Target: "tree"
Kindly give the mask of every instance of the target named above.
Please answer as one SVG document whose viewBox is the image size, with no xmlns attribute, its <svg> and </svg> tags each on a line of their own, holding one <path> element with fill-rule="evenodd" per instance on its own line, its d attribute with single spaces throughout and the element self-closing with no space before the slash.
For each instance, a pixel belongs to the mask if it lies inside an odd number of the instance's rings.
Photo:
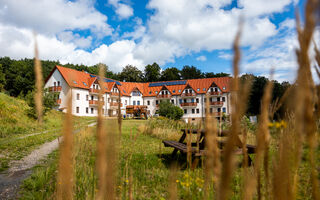
<svg viewBox="0 0 320 200">
<path fill-rule="evenodd" d="M 154 64 L 145 66 L 144 73 L 144 78 L 145 82 L 150 82 L 159 81 L 160 77 L 160 71 L 161 69 L 157 63 L 152 63 Z"/>
<path fill-rule="evenodd" d="M 56 101 L 58 98 L 58 93 L 50 92 L 48 92 L 48 89 L 45 89 L 43 95 L 43 116 L 45 116 L 45 114 L 55 106 L 57 105 Z M 30 108 L 28 111 L 28 115 L 36 119 L 37 117 L 35 103 L 34 97 L 35 91 L 33 90 L 29 92 L 28 93 L 25 98 L 27 103 L 28 104 Z"/>
<path fill-rule="evenodd" d="M 164 101 L 160 101 L 158 113 L 160 116 L 168 117 L 167 118 L 175 120 L 179 120 L 183 116 L 184 112 L 180 107 L 174 105 L 168 100 Z"/>
<path fill-rule="evenodd" d="M 196 79 L 203 78 L 203 75 L 200 70 L 193 66 L 189 67 L 191 66 L 186 65 L 186 67 L 185 65 L 181 71 L 181 75 L 182 79 Z"/>
<path fill-rule="evenodd" d="M 170 67 L 172 68 L 168 68 L 163 71 L 162 71 L 161 75 L 161 79 L 159 80 L 164 81 L 179 80 L 181 79 L 180 72 L 180 70 L 174 67 Z"/>
<path fill-rule="evenodd" d="M 122 81 L 133 82 L 142 82 L 143 74 L 137 67 L 131 65 L 127 65 L 127 66 L 123 68 L 122 72 L 120 73 L 119 77 Z"/>
<path fill-rule="evenodd" d="M 206 78 L 224 77 L 230 77 L 230 74 L 222 72 L 218 73 L 214 74 L 216 73 L 211 72 L 207 72 L 202 75 Z"/>
<path fill-rule="evenodd" d="M 4 86 L 6 85 L 5 73 L 4 75 L 3 70 L 1 63 L 0 66 L 0 92 L 4 90 Z"/>
</svg>

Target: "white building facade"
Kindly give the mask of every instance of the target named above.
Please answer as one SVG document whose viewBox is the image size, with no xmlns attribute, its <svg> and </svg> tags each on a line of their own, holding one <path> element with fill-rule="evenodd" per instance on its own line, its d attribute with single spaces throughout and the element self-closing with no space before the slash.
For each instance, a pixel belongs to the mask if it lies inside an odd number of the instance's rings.
<svg viewBox="0 0 320 200">
<path fill-rule="evenodd" d="M 103 104 L 102 113 L 106 116 L 117 116 L 120 103 L 121 114 L 126 116 L 126 106 L 131 105 L 142 105 L 147 106 L 148 116 L 155 116 L 160 102 L 166 100 L 170 101 L 173 104 L 182 108 L 184 112 L 183 119 L 192 119 L 190 120 L 202 119 L 205 117 L 206 105 L 209 105 L 208 111 L 216 116 L 229 115 L 230 111 L 230 93 L 229 91 L 230 77 L 212 78 L 185 80 L 170 81 L 162 82 L 140 83 L 122 82 L 106 78 L 100 81 L 100 77 L 95 75 L 59 66 L 56 66 L 52 71 L 46 80 L 45 84 L 45 88 L 49 88 L 49 92 L 56 92 L 58 96 L 56 110 L 66 111 L 67 98 L 72 93 L 72 113 L 77 116 L 97 116 L 98 112 L 98 95 L 101 90 Z M 99 82 L 103 83 L 100 88 Z M 209 103 L 205 103 L 208 99 Z"/>
</svg>

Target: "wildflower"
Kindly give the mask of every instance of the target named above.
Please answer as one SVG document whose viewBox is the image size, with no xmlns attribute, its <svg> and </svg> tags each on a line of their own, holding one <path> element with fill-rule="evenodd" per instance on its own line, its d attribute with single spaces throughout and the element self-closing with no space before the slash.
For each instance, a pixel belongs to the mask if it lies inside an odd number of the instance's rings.
<svg viewBox="0 0 320 200">
<path fill-rule="evenodd" d="M 179 183 L 179 180 L 176 180 L 176 183 Z"/>
<path fill-rule="evenodd" d="M 130 181 L 127 179 L 124 181 L 127 183 Z"/>
</svg>

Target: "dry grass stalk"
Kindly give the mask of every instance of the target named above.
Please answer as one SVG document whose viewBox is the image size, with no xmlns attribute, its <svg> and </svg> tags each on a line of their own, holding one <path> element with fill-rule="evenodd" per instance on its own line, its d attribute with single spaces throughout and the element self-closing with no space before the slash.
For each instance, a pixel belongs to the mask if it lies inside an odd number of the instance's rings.
<svg viewBox="0 0 320 200">
<path fill-rule="evenodd" d="M 251 199 L 253 198 L 254 188 L 258 187 L 258 199 L 262 199 L 261 198 L 260 188 L 261 166 L 263 163 L 264 158 L 267 153 L 270 138 L 269 127 L 268 129 L 269 119 L 269 107 L 272 97 L 272 91 L 273 85 L 271 81 L 269 81 L 266 86 L 265 89 L 262 99 L 261 108 L 261 113 L 259 118 L 259 122 L 257 132 L 257 144 L 255 160 L 254 168 L 254 172 L 253 176 L 248 179 L 248 184 L 245 188 L 244 195 L 244 199 Z M 268 174 L 268 169 L 265 169 L 265 174 Z M 267 177 L 266 185 L 268 185 L 268 179 Z"/>
<path fill-rule="evenodd" d="M 122 131 L 122 127 L 121 129 L 122 125 L 122 121 L 121 108 L 121 92 L 119 89 L 119 96 L 118 111 L 118 117 L 117 115 L 118 119 L 118 127 L 119 135 L 120 133 L 119 139 L 121 139 Z"/>
<path fill-rule="evenodd" d="M 39 59 L 38 47 L 37 44 L 36 35 L 34 36 L 35 42 L 35 58 L 34 63 L 35 79 L 36 77 L 35 84 L 35 92 L 34 97 L 36 109 L 37 117 L 38 122 L 41 124 L 43 120 L 43 101 L 42 97 L 43 93 L 43 83 L 42 70 L 41 63 Z"/>
<path fill-rule="evenodd" d="M 208 189 L 211 182 L 213 180 L 215 190 L 218 192 L 218 188 L 217 183 L 219 182 L 219 178 L 221 169 L 220 156 L 220 151 L 218 146 L 217 137 L 217 127 L 216 120 L 213 116 L 211 112 L 209 110 L 210 106 L 209 101 L 209 97 L 208 95 L 204 98 L 206 98 L 206 116 L 205 120 L 206 120 L 205 126 L 206 130 L 205 129 L 206 147 L 206 151 L 207 151 L 205 163 L 205 171 L 204 188 L 204 192 L 205 196 L 204 199 L 208 199 L 209 194 Z"/>
<path fill-rule="evenodd" d="M 73 148 L 73 143 L 72 122 L 73 124 L 72 115 L 72 89 L 70 89 L 67 100 L 67 112 L 65 116 L 63 130 L 62 134 L 63 136 L 63 140 L 61 144 L 60 145 L 60 155 L 58 172 L 57 183 L 58 183 L 57 188 L 57 199 L 60 200 L 64 199 L 68 200 L 73 199 L 73 160 L 72 156 Z"/>
<path fill-rule="evenodd" d="M 191 122 L 189 118 L 188 121 L 188 129 L 186 130 L 187 138 L 187 161 L 188 167 L 191 167 L 192 163 L 192 145 L 191 147 L 192 139 L 191 124 Z"/>
<path fill-rule="evenodd" d="M 233 69 L 234 77 L 232 81 L 231 92 L 231 127 L 230 134 L 228 137 L 227 142 L 224 148 L 223 157 L 224 157 L 220 182 L 219 186 L 218 199 L 224 200 L 229 198 L 230 186 L 229 186 L 234 169 L 235 165 L 234 158 L 234 151 L 237 146 L 242 146 L 238 136 L 240 132 L 241 127 L 240 126 L 240 120 L 244 110 L 245 105 L 241 105 L 244 103 L 239 99 L 238 93 L 239 89 L 239 77 L 238 79 L 239 69 L 240 54 L 239 43 L 241 34 L 242 26 L 240 28 L 236 36 L 233 48 L 234 50 Z"/>
<path fill-rule="evenodd" d="M 102 113 L 103 105 L 102 99 L 103 91 L 103 81 L 104 73 L 105 69 L 100 64 L 99 69 L 99 75 L 100 79 L 99 80 L 98 79 L 100 88 L 98 96 L 98 107 L 97 130 L 96 135 L 97 133 L 97 139 L 96 148 L 97 153 L 96 160 L 96 166 L 98 177 L 98 191 L 96 197 L 97 199 L 101 200 L 106 199 L 107 195 L 107 194 L 106 165 L 107 162 L 106 157 L 106 129 L 104 125 L 104 121 Z"/>
<path fill-rule="evenodd" d="M 312 39 L 313 34 L 315 27 L 315 17 L 318 0 L 308 0 L 305 10 L 305 21 L 304 28 L 301 28 L 298 14 L 297 17 L 297 26 L 298 38 L 300 49 L 296 51 L 299 66 L 298 73 L 297 81 L 298 89 L 296 92 L 296 101 L 298 100 L 295 112 L 296 123 L 295 124 L 298 137 L 302 139 L 304 132 L 306 135 L 309 148 L 309 158 L 311 166 L 311 171 L 312 191 L 314 199 L 320 199 L 319 189 L 319 185 L 317 175 L 315 163 L 315 157 L 314 153 L 317 141 L 316 136 L 316 124 L 314 116 L 314 104 L 315 106 L 314 98 L 315 90 L 314 83 L 312 78 L 310 62 L 308 52 Z M 295 173 L 297 169 L 299 165 L 298 161 L 295 167 Z M 296 184 L 294 186 L 294 196 L 296 193 Z M 301 149 L 301 145 L 297 148 Z M 295 180 L 295 184 L 298 182 Z M 300 158 L 296 158 L 297 160 Z M 298 143 L 301 144 L 302 142 Z"/>
<path fill-rule="evenodd" d="M 173 163 L 170 168 L 169 181 L 169 185 L 168 189 L 169 193 L 169 200 L 174 200 L 178 199 L 177 188 L 177 183 L 176 183 L 178 172 L 178 168 L 177 163 Z"/>
</svg>

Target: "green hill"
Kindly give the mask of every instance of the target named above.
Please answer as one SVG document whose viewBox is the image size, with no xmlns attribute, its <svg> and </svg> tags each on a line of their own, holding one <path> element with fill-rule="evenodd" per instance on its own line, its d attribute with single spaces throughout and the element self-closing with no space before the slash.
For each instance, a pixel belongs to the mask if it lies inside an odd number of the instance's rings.
<svg viewBox="0 0 320 200">
<path fill-rule="evenodd" d="M 0 138 L 7 137 L 11 135 L 24 134 L 32 133 L 38 131 L 49 128 L 53 128 L 60 127 L 61 123 L 61 118 L 63 114 L 57 111 L 52 110 L 46 114 L 43 127 L 39 127 L 36 120 L 33 118 L 28 116 L 27 112 L 29 107 L 25 101 L 17 98 L 11 97 L 3 93 L 0 93 Z"/>
</svg>

